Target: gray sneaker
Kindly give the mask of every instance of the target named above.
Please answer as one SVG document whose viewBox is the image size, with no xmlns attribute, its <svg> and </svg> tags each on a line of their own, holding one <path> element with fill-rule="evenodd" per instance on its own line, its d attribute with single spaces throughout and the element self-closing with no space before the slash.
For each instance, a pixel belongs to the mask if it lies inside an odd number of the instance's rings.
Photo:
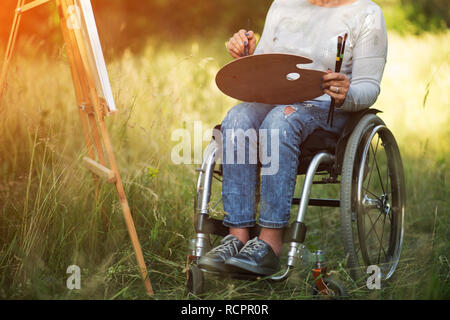
<svg viewBox="0 0 450 320">
<path fill-rule="evenodd" d="M 236 236 L 232 235 L 228 235 L 221 240 L 221 245 L 218 246 L 210 251 L 199 259 L 199 267 L 211 271 L 222 272 L 226 272 L 225 262 L 228 258 L 232 257 L 238 254 L 240 250 L 243 246 L 243 244 Z"/>
<path fill-rule="evenodd" d="M 268 276 L 278 272 L 281 268 L 279 259 L 275 254 L 270 245 L 263 241 L 257 238 L 248 241 L 238 254 L 226 260 L 225 264 L 229 272 L 251 273 L 264 276 Z"/>
</svg>

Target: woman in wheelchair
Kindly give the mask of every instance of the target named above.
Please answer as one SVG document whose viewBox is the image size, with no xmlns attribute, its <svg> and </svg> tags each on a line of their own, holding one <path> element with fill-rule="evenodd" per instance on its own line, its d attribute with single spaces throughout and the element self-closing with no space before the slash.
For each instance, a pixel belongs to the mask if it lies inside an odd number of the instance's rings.
<svg viewBox="0 0 450 320">
<path fill-rule="evenodd" d="M 310 58 L 315 62 L 307 68 L 327 72 L 322 81 L 323 95 L 312 100 L 290 105 L 268 105 L 256 103 L 241 103 L 230 110 L 221 125 L 223 148 L 223 175 L 222 198 L 226 215 L 223 224 L 229 228 L 229 235 L 223 238 L 220 245 L 214 248 L 199 259 L 199 266 L 207 270 L 223 272 L 230 271 L 263 275 L 270 275 L 279 271 L 283 229 L 288 226 L 299 161 L 302 151 L 299 146 L 316 130 L 320 129 L 340 134 L 352 113 L 366 109 L 373 105 L 378 97 L 387 54 L 387 35 L 383 14 L 380 8 L 370 0 L 275 0 L 268 13 L 262 35 L 258 45 L 253 31 L 240 30 L 227 42 L 227 49 L 233 58 L 237 59 L 246 54 L 277 53 L 292 53 Z M 257 147 L 274 153 L 276 143 L 278 147 L 278 170 L 264 174 L 264 169 L 272 164 L 259 164 L 247 162 Z M 340 73 L 332 72 L 336 61 L 336 42 L 338 37 L 347 34 L 345 56 Z M 237 142 L 239 131 L 247 132 L 253 130 L 258 133 L 265 132 L 268 136 L 258 142 L 246 138 L 244 145 Z M 336 109 L 332 128 L 327 125 L 327 120 L 331 97 L 335 100 Z M 261 227 L 259 237 L 250 240 L 249 230 L 257 223 Z M 240 151 L 247 156 L 245 165 L 233 163 Z M 259 220 L 255 220 L 257 195 L 260 191 Z"/>
</svg>

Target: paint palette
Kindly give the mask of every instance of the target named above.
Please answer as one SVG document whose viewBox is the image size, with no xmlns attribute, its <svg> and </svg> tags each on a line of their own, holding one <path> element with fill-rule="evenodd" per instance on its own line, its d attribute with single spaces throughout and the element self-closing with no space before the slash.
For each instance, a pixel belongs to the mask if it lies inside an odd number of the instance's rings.
<svg viewBox="0 0 450 320">
<path fill-rule="evenodd" d="M 304 57 L 290 54 L 277 54 L 262 54 L 245 57 L 235 60 L 222 68 L 216 76 L 216 83 L 219 89 L 224 93 L 229 96 L 242 101 L 251 102 L 256 102 L 270 104 L 291 104 L 305 101 L 324 95 L 320 86 L 322 76 L 327 73 L 308 69 L 303 69 L 302 65 L 311 63 L 314 61 Z"/>
</svg>

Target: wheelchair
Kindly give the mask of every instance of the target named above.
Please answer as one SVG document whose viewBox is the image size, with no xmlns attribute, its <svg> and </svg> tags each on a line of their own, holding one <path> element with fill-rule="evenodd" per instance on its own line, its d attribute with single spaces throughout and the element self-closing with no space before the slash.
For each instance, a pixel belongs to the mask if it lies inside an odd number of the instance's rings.
<svg viewBox="0 0 450 320">
<path fill-rule="evenodd" d="M 288 278 L 300 260 L 307 258 L 314 261 L 312 271 L 314 278 L 313 294 L 342 296 L 346 295 L 345 286 L 328 275 L 323 250 L 310 254 L 305 244 L 307 228 L 304 222 L 308 206 L 315 206 L 340 208 L 340 220 L 341 236 L 349 275 L 357 282 L 367 277 L 366 271 L 369 266 L 377 266 L 380 271 L 377 275 L 382 281 L 391 278 L 395 271 L 400 258 L 404 231 L 405 191 L 405 181 L 402 161 L 397 143 L 392 133 L 378 115 L 381 111 L 374 109 L 367 109 L 353 114 L 340 136 L 317 128 L 302 145 L 298 175 L 305 175 L 301 197 L 292 199 L 292 205 L 299 205 L 297 218 L 283 231 L 283 243 L 289 246 L 287 258 L 280 257 L 283 264 L 282 271 L 264 279 L 274 281 L 282 281 Z M 197 264 L 200 257 L 211 249 L 210 236 L 214 235 L 223 237 L 228 235 L 228 228 L 222 224 L 222 220 L 212 217 L 210 213 L 218 203 L 211 203 L 213 178 L 221 182 L 222 166 L 216 163 L 221 141 L 217 141 L 213 138 L 204 153 L 203 165 L 198 170 L 194 216 L 195 238 L 191 242 L 191 246 L 186 263 L 187 285 L 189 292 L 197 295 L 203 293 L 204 275 L 215 273 L 202 269 Z M 326 185 L 333 184 L 340 184 L 340 199 L 316 199 L 310 198 L 312 186 L 318 184 Z M 238 279 L 251 280 L 261 279 L 257 275 L 241 274 L 214 274 L 220 277 L 227 276 Z M 258 235 L 258 225 L 250 230 L 250 238 Z"/>
</svg>

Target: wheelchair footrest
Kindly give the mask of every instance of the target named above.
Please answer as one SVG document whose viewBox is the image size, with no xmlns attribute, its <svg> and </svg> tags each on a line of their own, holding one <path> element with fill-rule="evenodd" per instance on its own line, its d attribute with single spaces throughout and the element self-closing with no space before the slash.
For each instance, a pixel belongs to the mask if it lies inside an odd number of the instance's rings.
<svg viewBox="0 0 450 320">
<path fill-rule="evenodd" d="M 246 273 L 226 272 L 219 272 L 211 271 L 201 268 L 199 269 L 205 274 L 206 274 L 221 278 L 227 278 L 239 280 L 256 280 L 264 278 L 267 278 L 267 276 L 260 275 L 251 273 Z"/>
</svg>

